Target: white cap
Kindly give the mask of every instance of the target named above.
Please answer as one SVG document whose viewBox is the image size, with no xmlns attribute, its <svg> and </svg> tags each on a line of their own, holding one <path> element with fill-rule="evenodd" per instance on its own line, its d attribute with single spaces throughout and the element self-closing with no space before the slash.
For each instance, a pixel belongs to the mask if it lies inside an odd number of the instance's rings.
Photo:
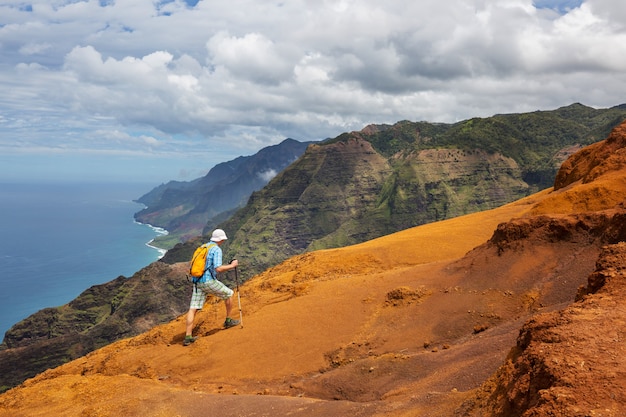
<svg viewBox="0 0 626 417">
<path fill-rule="evenodd" d="M 213 231 L 212 235 L 213 236 L 209 239 L 214 242 L 218 242 L 223 240 L 227 240 L 227 237 L 225 233 L 222 229 L 217 229 Z"/>
</svg>

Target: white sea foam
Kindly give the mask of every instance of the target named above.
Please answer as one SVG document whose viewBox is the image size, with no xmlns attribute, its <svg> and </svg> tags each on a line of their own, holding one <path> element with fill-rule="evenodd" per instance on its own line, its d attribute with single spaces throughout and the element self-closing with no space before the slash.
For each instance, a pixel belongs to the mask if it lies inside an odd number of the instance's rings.
<svg viewBox="0 0 626 417">
<path fill-rule="evenodd" d="M 167 250 L 151 245 L 151 243 L 154 241 L 152 240 L 145 245 L 159 252 L 159 258 L 157 259 L 161 259 L 167 252 Z"/>
<path fill-rule="evenodd" d="M 166 229 L 148 224 L 146 223 L 142 223 L 135 220 L 134 221 L 135 223 L 147 226 L 153 230 L 156 233 L 163 236 L 164 235 L 168 235 L 169 233 Z M 153 240 L 155 239 L 151 239 L 150 241 L 146 243 L 146 247 L 147 246 L 159 252 L 159 258 L 157 259 L 161 259 L 167 252 L 167 250 L 152 245 Z"/>
</svg>

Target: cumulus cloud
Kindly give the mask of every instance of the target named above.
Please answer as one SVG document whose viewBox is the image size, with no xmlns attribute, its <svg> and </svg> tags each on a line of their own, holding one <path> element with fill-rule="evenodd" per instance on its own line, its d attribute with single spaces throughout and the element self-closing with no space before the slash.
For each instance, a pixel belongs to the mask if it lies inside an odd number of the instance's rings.
<svg viewBox="0 0 626 417">
<path fill-rule="evenodd" d="M 242 37 L 234 37 L 225 32 L 220 32 L 210 38 L 207 44 L 209 55 L 209 60 L 214 67 L 220 67 L 236 77 L 262 84 L 266 83 L 276 85 L 291 78 L 293 65 L 289 60 L 288 54 L 283 54 L 271 40 L 258 33 L 249 33 Z"/>
<path fill-rule="evenodd" d="M 204 148 L 227 147 L 233 155 L 249 154 L 289 137 L 304 140 L 323 139 L 373 123 L 391 123 L 403 119 L 452 122 L 466 118 L 510 112 L 550 109 L 576 102 L 603 108 L 622 103 L 626 94 L 626 11 L 621 0 L 504 0 L 495 2 L 482 0 L 424 0 L 419 2 L 359 0 L 323 1 L 301 0 L 279 3 L 251 0 L 171 1 L 33 0 L 28 6 L 20 0 L 8 0 L 0 3 L 0 44 L 3 54 L 0 70 L 2 120 L 0 133 L 26 146 L 60 144 L 67 148 L 121 149 L 136 151 L 192 153 Z"/>
</svg>

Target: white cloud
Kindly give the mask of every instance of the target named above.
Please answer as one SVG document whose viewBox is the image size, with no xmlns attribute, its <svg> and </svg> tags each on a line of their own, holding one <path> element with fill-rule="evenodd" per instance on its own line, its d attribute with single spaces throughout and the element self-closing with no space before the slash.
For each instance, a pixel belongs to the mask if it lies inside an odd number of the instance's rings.
<svg viewBox="0 0 626 417">
<path fill-rule="evenodd" d="M 547 30 L 540 30 L 536 27 L 525 31 L 525 37 L 522 41 L 523 62 L 526 69 L 532 73 L 565 75 L 579 73 L 588 73 L 591 78 L 594 74 L 615 72 L 620 73 L 626 71 L 626 61 L 620 58 L 626 53 L 626 33 L 613 30 L 606 21 L 592 13 L 592 6 L 584 5 L 559 19 Z M 587 83 L 594 83 L 591 79 Z"/>
<path fill-rule="evenodd" d="M 626 9 L 623 2 L 619 0 L 590 0 L 584 3 L 590 7 L 592 13 L 597 16 L 608 25 L 608 29 L 614 31 L 624 31 L 626 28 Z"/>
<path fill-rule="evenodd" d="M 156 51 L 141 58 L 125 57 L 120 60 L 110 57 L 103 59 L 102 54 L 89 45 L 85 47 L 75 47 L 67 56 L 65 60 L 65 70 L 76 73 L 80 81 L 108 84 L 124 84 L 131 83 L 135 86 L 140 87 L 144 86 L 153 87 L 167 78 L 169 70 L 168 66 L 172 61 L 173 57 L 170 53 L 163 51 Z"/>
<path fill-rule="evenodd" d="M 278 84 L 291 78 L 293 65 L 289 60 L 288 54 L 282 54 L 273 42 L 261 34 L 255 33 L 250 33 L 240 38 L 231 36 L 225 32 L 219 32 L 208 40 L 207 45 L 210 65 L 217 67 L 222 67 L 228 72 L 236 77 L 260 83 Z"/>
<path fill-rule="evenodd" d="M 260 172 L 256 175 L 260 176 L 258 177 L 267 182 L 268 182 L 272 179 L 278 174 L 275 170 L 271 169 L 266 171 Z"/>
<path fill-rule="evenodd" d="M 4 56 L 0 64 L 1 111 L 0 138 L 27 146 L 49 146 L 52 141 L 58 149 L 118 150 L 139 153 L 177 152 L 193 154 L 199 149 L 221 148 L 220 156 L 249 154 L 288 137 L 304 140 L 321 139 L 373 123 L 391 123 L 404 119 L 448 122 L 497 113 L 550 109 L 576 102 L 598 107 L 621 104 L 626 96 L 626 11 L 621 0 L 505 0 L 501 1 L 425 0 L 419 2 L 359 0 L 325 1 L 303 0 L 275 3 L 252 0 L 201 0 L 192 8 L 186 1 L 119 0 L 115 1 L 33 0 L 30 7 L 19 0 L 6 0 L 0 4 L 0 47 Z M 206 161 L 208 167 L 223 160 Z"/>
<path fill-rule="evenodd" d="M 19 53 L 23 55 L 31 55 L 40 54 L 51 48 L 51 45 L 48 43 L 28 43 L 19 48 Z"/>
</svg>

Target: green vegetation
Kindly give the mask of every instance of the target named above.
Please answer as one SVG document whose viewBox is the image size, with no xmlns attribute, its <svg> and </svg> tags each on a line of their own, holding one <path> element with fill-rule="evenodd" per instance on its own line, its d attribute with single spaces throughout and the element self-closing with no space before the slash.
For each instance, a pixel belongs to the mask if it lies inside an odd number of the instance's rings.
<svg viewBox="0 0 626 417">
<path fill-rule="evenodd" d="M 169 235 L 157 237 L 153 243 L 157 247 L 165 249 L 173 248 L 177 243 L 186 241 L 203 233 L 204 228 L 212 228 L 229 217 L 235 209 L 243 207 L 252 193 L 260 189 L 267 183 L 268 178 L 258 173 L 279 172 L 303 154 L 310 142 L 301 142 L 291 139 L 286 139 L 279 144 L 264 148 L 254 155 L 242 157 L 216 165 L 206 176 L 189 182 L 171 181 L 156 188 L 138 199 L 138 202 L 145 204 L 146 208 L 135 214 L 136 221 L 168 229 Z"/>
<path fill-rule="evenodd" d="M 310 147 L 304 154 L 262 189 L 253 193 L 246 205 L 224 221 L 211 223 L 203 230 L 206 235 L 216 226 L 226 229 L 231 239 L 225 249 L 226 256 L 246 259 L 241 268 L 247 278 L 289 257 L 305 251 L 349 245 L 418 225 L 495 207 L 552 186 L 558 169 L 564 160 L 576 149 L 605 138 L 612 128 L 626 118 L 626 106 L 597 110 L 578 103 L 552 111 L 497 115 L 487 118 L 475 118 L 451 124 L 402 121 L 392 125 L 371 125 L 359 132 L 348 132 Z M 167 252 L 164 262 L 185 261 L 190 252 L 186 245 L 179 245 Z"/>
<path fill-rule="evenodd" d="M 354 244 L 417 225 L 496 207 L 551 186 L 560 165 L 575 146 L 583 146 L 605 137 L 612 127 L 626 118 L 626 107 L 598 110 L 575 104 L 555 111 L 501 115 L 485 118 L 476 118 L 452 124 L 402 121 L 392 125 L 369 126 L 361 132 L 346 133 L 309 148 L 303 156 L 250 198 L 248 205 L 220 224 L 232 237 L 228 247 L 229 254 L 245 260 L 242 264 L 246 279 L 289 257 L 306 251 Z M 172 249 L 163 260 L 167 262 L 180 257 Z"/>
<path fill-rule="evenodd" d="M 170 234 L 158 236 L 152 240 L 151 245 L 157 248 L 163 249 L 167 250 L 167 249 L 171 248 L 183 240 L 183 234 L 175 233 L 168 233 Z"/>
</svg>

